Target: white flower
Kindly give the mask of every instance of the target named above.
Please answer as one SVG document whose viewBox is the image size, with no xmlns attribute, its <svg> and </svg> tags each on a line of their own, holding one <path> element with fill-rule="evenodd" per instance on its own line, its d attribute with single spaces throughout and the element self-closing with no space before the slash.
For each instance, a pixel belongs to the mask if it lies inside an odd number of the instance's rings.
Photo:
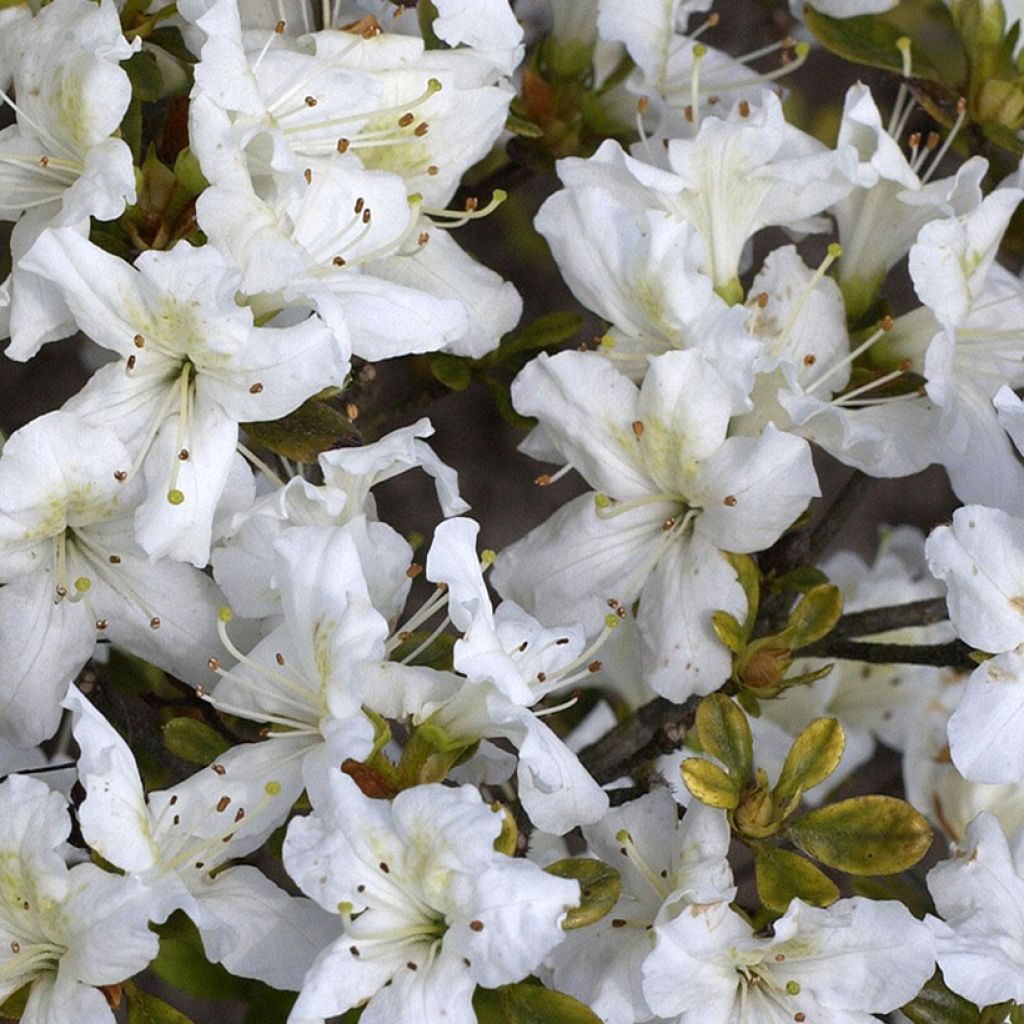
<svg viewBox="0 0 1024 1024">
<path fill-rule="evenodd" d="M 576 468 L 597 491 L 573 500 L 537 529 L 498 556 L 493 575 L 496 588 L 546 622 L 574 619 L 596 634 L 612 599 L 624 612 L 639 598 L 638 625 L 643 645 L 644 678 L 654 689 L 673 700 L 713 690 L 730 675 L 730 655 L 713 634 L 710 615 L 718 608 L 742 616 L 746 600 L 722 551 L 746 553 L 770 546 L 818 491 L 807 442 L 769 427 L 757 438 L 727 438 L 731 403 L 725 384 L 700 352 L 689 350 L 654 357 L 641 389 L 593 354 L 564 353 L 531 361 L 513 384 L 512 397 L 520 413 L 538 416 L 541 448 Z"/>
<path fill-rule="evenodd" d="M 216 609 L 223 602 L 213 582 L 193 567 L 167 562 L 151 563 L 134 539 L 133 522 L 142 487 L 120 479 L 129 460 L 124 446 L 108 428 L 85 423 L 76 416 L 58 410 L 32 421 L 9 438 L 0 457 L 0 581 L 0 633 L 6 653 L 0 668 L 0 733 L 25 747 L 52 735 L 60 721 L 58 703 L 72 680 L 93 652 L 97 638 L 105 637 L 194 684 L 212 679 L 205 664 L 215 640 Z"/>
<path fill-rule="evenodd" d="M 1009 1000 L 1024 1002 L 1024 854 L 1019 836 L 1011 848 L 996 818 L 983 812 L 967 827 L 967 835 L 952 859 L 939 864 L 928 873 L 927 884 L 943 922 L 929 916 L 927 920 L 935 935 L 936 954 L 945 982 L 952 990 L 983 1006 Z"/>
<path fill-rule="evenodd" d="M 235 459 L 239 422 L 280 419 L 322 388 L 342 384 L 348 369 L 348 354 L 316 316 L 290 327 L 254 327 L 252 310 L 237 304 L 238 274 L 211 245 L 196 249 L 182 241 L 170 251 L 146 251 L 132 267 L 65 228 L 43 234 L 24 263 L 55 286 L 70 307 L 79 327 L 98 344 L 116 353 L 121 359 L 102 368 L 66 406 L 91 422 L 110 426 L 121 437 L 134 459 L 120 468 L 130 475 L 142 468 L 147 484 L 147 497 L 137 512 L 138 541 L 152 557 L 168 556 L 204 567 L 209 559 L 213 519 Z"/>
<path fill-rule="evenodd" d="M 493 844 L 501 829 L 502 815 L 489 809 L 475 789 L 424 785 L 402 791 L 391 803 L 368 799 L 341 773 L 333 772 L 308 782 L 315 814 L 292 821 L 284 845 L 285 866 L 302 889 L 326 909 L 340 914 L 345 934 L 323 952 L 309 972 L 289 1020 L 293 1024 L 318 1021 L 369 1000 L 360 1018 L 367 1024 L 415 1024 L 442 1019 L 458 1024 L 473 1024 L 472 995 L 476 986 L 494 987 L 519 980 L 531 972 L 562 939 L 561 920 L 579 900 L 578 883 L 546 874 L 534 863 L 495 852 Z"/>
<path fill-rule="evenodd" d="M 816 909 L 795 898 L 784 916 L 774 923 L 772 938 L 756 938 L 748 922 L 723 902 L 691 906 L 674 918 L 655 925 L 655 948 L 643 964 L 644 993 L 653 1012 L 677 1024 L 775 1024 L 782 1021 L 842 1020 L 846 1024 L 875 1024 L 874 1014 L 892 1011 L 912 999 L 933 973 L 935 956 L 932 938 L 926 926 L 914 919 L 904 906 L 894 901 L 873 901 L 857 897 L 839 901 L 827 909 Z"/>
<path fill-rule="evenodd" d="M 31 986 L 22 1024 L 49 1024 L 58 1020 L 85 1024 L 113 1024 L 115 1018 L 98 986 L 115 985 L 141 971 L 158 953 L 158 937 L 148 928 L 150 893 L 136 880 L 108 873 L 89 863 L 66 864 L 75 854 L 66 842 L 72 826 L 66 800 L 38 780 L 13 775 L 0 785 L 0 908 L 0 1003 L 27 984 Z"/>
<path fill-rule="evenodd" d="M 276 987 L 298 989 L 318 950 L 338 933 L 333 921 L 309 900 L 292 898 L 252 866 L 228 866 L 228 862 L 256 850 L 289 811 L 296 795 L 262 772 L 266 764 L 252 755 L 257 745 L 243 745 L 225 753 L 216 763 L 168 790 L 152 793 L 146 799 L 133 754 L 118 734 L 81 694 L 72 688 L 64 704 L 74 715 L 74 736 L 80 747 L 79 776 L 87 795 L 77 814 L 84 838 L 104 859 L 144 884 L 151 892 L 151 917 L 158 922 L 180 907 L 196 922 L 208 957 L 238 975 L 256 978 Z"/>
</svg>

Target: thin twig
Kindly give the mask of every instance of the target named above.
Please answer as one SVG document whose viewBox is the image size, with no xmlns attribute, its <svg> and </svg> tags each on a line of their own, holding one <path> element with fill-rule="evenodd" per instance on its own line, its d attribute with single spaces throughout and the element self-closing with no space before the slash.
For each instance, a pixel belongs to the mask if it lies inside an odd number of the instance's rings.
<svg viewBox="0 0 1024 1024">
<path fill-rule="evenodd" d="M 874 664 L 911 664 L 953 668 L 963 670 L 973 670 L 979 664 L 970 657 L 971 648 L 961 641 L 932 645 L 911 645 L 861 642 L 828 637 L 799 651 L 800 657 L 859 661 Z"/>
</svg>

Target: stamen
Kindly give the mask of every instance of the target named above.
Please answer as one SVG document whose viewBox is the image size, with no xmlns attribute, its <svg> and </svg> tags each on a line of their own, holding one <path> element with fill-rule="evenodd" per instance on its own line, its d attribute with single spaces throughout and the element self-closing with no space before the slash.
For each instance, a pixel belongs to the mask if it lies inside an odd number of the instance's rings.
<svg viewBox="0 0 1024 1024">
<path fill-rule="evenodd" d="M 829 368 L 805 388 L 805 393 L 810 394 L 819 388 L 821 384 L 836 373 L 854 362 L 858 357 L 869 349 L 892 328 L 894 322 L 891 317 L 887 316 L 880 321 L 880 327 L 844 358 Z"/>
<path fill-rule="evenodd" d="M 651 867 L 640 853 L 630 833 L 623 828 L 617 832 L 615 838 L 620 845 L 620 851 L 651 886 L 659 897 L 663 900 L 668 897 L 670 890 L 660 876 Z"/>
<path fill-rule="evenodd" d="M 903 106 L 908 95 L 907 80 L 912 77 L 912 40 L 906 36 L 900 36 L 896 43 L 902 57 L 902 78 L 899 88 L 897 97 L 893 107 L 888 128 L 888 134 L 898 141 L 900 133 L 896 129 L 903 115 Z"/>
<path fill-rule="evenodd" d="M 772 348 L 773 355 L 777 356 L 781 354 L 792 330 L 815 288 L 835 261 L 840 257 L 843 248 L 837 243 L 831 243 L 828 247 L 826 256 L 802 290 L 796 302 L 792 305 L 786 320 Z M 762 308 L 760 302 L 760 297 L 757 304 Z"/>
<path fill-rule="evenodd" d="M 935 172 L 944 157 L 949 150 L 965 121 L 967 105 L 964 97 L 960 97 L 957 102 L 957 118 L 945 141 L 936 154 L 928 170 L 922 178 L 922 184 L 926 184 Z"/>
</svg>

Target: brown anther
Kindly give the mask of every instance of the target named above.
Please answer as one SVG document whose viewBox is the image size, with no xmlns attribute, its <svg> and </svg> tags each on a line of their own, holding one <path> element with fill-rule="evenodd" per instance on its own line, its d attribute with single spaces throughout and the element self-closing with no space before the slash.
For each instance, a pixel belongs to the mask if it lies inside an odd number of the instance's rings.
<svg viewBox="0 0 1024 1024">
<path fill-rule="evenodd" d="M 566 637 L 560 637 L 554 641 L 555 645 L 559 646 L 563 646 L 570 643 L 570 638 Z"/>
<path fill-rule="evenodd" d="M 263 726 L 258 731 L 258 735 L 262 738 L 266 738 L 271 734 L 271 730 L 270 726 Z"/>
<path fill-rule="evenodd" d="M 205 863 L 201 861 L 197 861 L 195 864 L 195 870 L 201 870 L 205 867 Z"/>
<path fill-rule="evenodd" d="M 627 618 L 627 609 L 623 606 L 620 605 L 616 610 L 616 614 L 619 618 L 623 620 Z"/>
<path fill-rule="evenodd" d="M 794 1021 L 798 1024 L 802 1024 L 806 1019 L 806 1015 L 801 1011 L 799 1011 L 794 1014 Z"/>
<path fill-rule="evenodd" d="M 203 699 L 206 693 L 205 688 L 201 683 L 195 687 L 196 696 L 200 699 Z M 210 661 L 216 662 L 215 658 L 208 659 L 208 665 Z M 215 666 L 208 666 L 212 668 Z"/>
<path fill-rule="evenodd" d="M 884 315 L 879 322 L 879 326 L 882 331 L 887 332 L 894 326 L 894 321 L 893 317 L 889 315 Z"/>
<path fill-rule="evenodd" d="M 677 521 L 675 517 L 668 517 L 663 521 L 662 528 L 663 531 L 667 531 L 672 529 L 675 525 Z"/>
<path fill-rule="evenodd" d="M 126 372 L 130 373 L 133 371 L 136 364 L 136 358 L 135 354 L 130 354 L 126 362 Z"/>
<path fill-rule="evenodd" d="M 221 842 L 226 845 L 226 844 L 230 843 L 233 838 L 234 834 L 233 832 L 222 837 Z"/>
<path fill-rule="evenodd" d="M 683 115 L 685 120 L 689 123 L 693 123 L 694 119 L 694 111 L 692 105 L 687 104 L 683 109 Z"/>
<path fill-rule="evenodd" d="M 284 20 L 279 20 L 276 24 L 274 30 L 275 34 L 282 34 L 285 30 L 286 24 Z"/>
<path fill-rule="evenodd" d="M 477 211 L 479 203 L 477 197 L 471 197 L 466 198 L 464 205 L 464 210 L 467 212 Z"/>
<path fill-rule="evenodd" d="M 361 219 L 364 224 L 369 224 L 371 220 L 371 212 L 370 208 L 366 208 L 363 212 Z"/>
<path fill-rule="evenodd" d="M 341 31 L 349 32 L 361 35 L 365 39 L 369 39 L 381 33 L 382 29 L 378 20 L 372 15 L 368 14 L 361 18 L 346 25 L 341 27 Z"/>
<path fill-rule="evenodd" d="M 469 958 L 464 957 L 462 961 L 467 968 L 471 966 L 471 962 Z"/>
<path fill-rule="evenodd" d="M 114 472 L 114 478 L 119 482 L 123 482 L 127 479 L 127 475 L 128 475 L 126 471 L 119 470 Z"/>
<path fill-rule="evenodd" d="M 211 769 L 220 776 L 224 776 L 226 773 L 226 768 L 222 764 L 218 763 L 211 764 Z"/>
<path fill-rule="evenodd" d="M 538 672 L 536 675 L 536 681 L 539 683 L 543 683 L 547 681 L 547 675 L 543 672 Z"/>
<path fill-rule="evenodd" d="M 517 650 L 521 653 L 527 650 L 529 644 L 529 640 L 524 640 L 518 645 Z"/>
<path fill-rule="evenodd" d="M 180 825 L 180 815 L 174 814 L 172 821 L 174 826 Z"/>
<path fill-rule="evenodd" d="M 649 107 L 649 98 L 646 96 L 641 96 L 637 102 L 637 113 L 641 115 L 645 114 Z"/>
<path fill-rule="evenodd" d="M 109 624 L 109 620 L 104 618 L 95 620 L 95 627 L 97 631 L 103 631 L 107 629 Z"/>
<path fill-rule="evenodd" d="M 39 162 L 40 167 L 47 168 L 49 164 L 49 157 L 44 155 L 40 157 Z"/>
<path fill-rule="evenodd" d="M 806 354 L 803 360 L 803 365 L 810 367 L 816 363 L 816 359 L 815 355 L 811 354 Z"/>
<path fill-rule="evenodd" d="M 745 118 L 749 116 L 750 112 L 750 107 L 749 102 L 745 100 L 741 100 L 738 105 L 738 111 L 741 117 Z"/>
<path fill-rule="evenodd" d="M 245 811 L 243 807 L 239 807 L 235 814 L 234 821 L 237 823 L 241 821 L 245 816 Z"/>
<path fill-rule="evenodd" d="M 414 971 L 418 969 L 418 965 L 414 963 L 410 960 L 405 966 L 409 968 L 410 971 Z"/>
<path fill-rule="evenodd" d="M 412 124 L 415 119 L 414 114 L 410 112 L 408 112 L 401 117 L 398 121 L 399 127 L 404 128 Z"/>
<path fill-rule="evenodd" d="M 230 797 L 224 794 L 218 801 L 216 805 L 216 812 L 221 813 L 230 805 Z"/>
<path fill-rule="evenodd" d="M 901 360 L 897 365 L 898 370 L 902 373 L 904 373 L 910 370 L 912 365 L 911 361 L 905 358 Z"/>
<path fill-rule="evenodd" d="M 145 341 L 144 337 L 140 334 L 135 334 L 133 338 L 133 342 L 136 348 L 142 349 L 145 345 Z"/>
<path fill-rule="evenodd" d="M 379 863 L 379 869 L 385 874 L 387 874 L 391 871 L 387 863 L 383 861 Z"/>
<path fill-rule="evenodd" d="M 256 382 L 251 385 L 249 389 L 249 393 L 254 395 L 259 394 L 263 391 L 263 384 L 260 382 Z"/>
<path fill-rule="evenodd" d="M 418 137 L 422 137 L 426 135 L 429 129 L 429 124 L 426 122 L 420 122 L 414 130 L 414 134 Z"/>
<path fill-rule="evenodd" d="M 345 154 L 349 148 L 350 144 L 349 140 L 346 138 L 341 138 L 337 142 L 336 147 L 338 154 Z"/>
<path fill-rule="evenodd" d="M 210 657 L 207 661 L 208 668 L 212 671 L 217 671 L 219 667 L 219 663 L 218 659 L 214 657 Z M 202 693 L 197 695 L 202 696 Z M 198 694 L 198 687 L 197 692 Z"/>
<path fill-rule="evenodd" d="M 599 660 L 595 660 L 588 664 L 587 669 L 590 673 L 595 673 L 601 670 L 603 666 L 602 662 Z"/>
<path fill-rule="evenodd" d="M 311 95 L 307 95 L 304 99 L 305 104 L 309 107 L 314 107 L 317 105 L 317 101 L 315 97 Z"/>
<path fill-rule="evenodd" d="M 170 798 L 168 802 L 171 807 L 177 804 L 179 798 L 177 794 L 173 794 Z"/>
<path fill-rule="evenodd" d="M 424 231 L 419 234 L 417 239 L 418 245 L 423 246 L 429 242 L 430 236 L 429 232 Z"/>
<path fill-rule="evenodd" d="M 720 96 L 712 94 L 708 98 L 708 102 L 709 106 L 713 106 L 717 105 L 720 101 Z"/>
<path fill-rule="evenodd" d="M 966 108 L 967 104 L 966 98 L 961 96 L 957 101 L 956 108 L 957 116 L 962 115 L 966 112 Z"/>
<path fill-rule="evenodd" d="M 353 421 L 359 417 L 359 408 L 354 402 L 348 402 L 345 407 L 345 416 L 351 421 Z"/>
<path fill-rule="evenodd" d="M 149 620 L 149 625 L 152 630 L 156 630 L 160 628 L 161 624 L 159 617 L 154 616 Z"/>
<path fill-rule="evenodd" d="M 365 205 L 365 201 L 363 197 L 358 197 L 355 202 L 354 207 L 354 213 L 357 215 L 361 214 L 363 210 Z"/>
<path fill-rule="evenodd" d="M 534 484 L 539 487 L 547 487 L 552 483 L 550 475 L 546 473 L 543 473 L 534 478 Z"/>
<path fill-rule="evenodd" d="M 709 14 L 706 20 L 707 27 L 716 27 L 719 23 L 720 19 L 720 15 L 714 12 Z"/>
<path fill-rule="evenodd" d="M 618 607 L 619 603 L 617 599 L 613 598 L 609 598 L 606 602 L 609 608 L 614 609 Z"/>
<path fill-rule="evenodd" d="M 121 563 L 121 557 L 116 554 L 111 554 L 108 559 L 110 563 L 115 565 Z"/>
<path fill-rule="evenodd" d="M 352 956 L 358 958 L 360 954 L 358 947 L 354 945 L 349 947 L 349 951 Z"/>
<path fill-rule="evenodd" d="M 732 495 L 728 495 L 723 499 L 723 503 L 728 507 L 735 507 L 737 503 L 736 497 Z"/>
<path fill-rule="evenodd" d="M 398 633 L 398 638 L 401 643 L 407 642 L 412 638 L 413 634 L 411 631 L 402 631 Z"/>
<path fill-rule="evenodd" d="M 278 665 L 282 667 L 285 665 L 285 658 L 281 652 L 277 652 L 275 655 L 275 660 Z"/>
<path fill-rule="evenodd" d="M 58 597 L 62 599 L 66 596 L 68 592 L 66 586 L 59 584 L 55 587 L 55 591 Z"/>
<path fill-rule="evenodd" d="M 190 454 L 187 448 L 182 448 L 179 452 L 177 457 L 181 461 L 188 461 L 190 457 Z"/>
<path fill-rule="evenodd" d="M 20 944 L 16 941 L 12 940 L 10 943 L 11 952 L 15 955 L 19 954 L 21 949 Z"/>
<path fill-rule="evenodd" d="M 411 579 L 416 577 L 423 571 L 423 567 L 418 563 L 412 562 L 406 571 L 406 575 Z"/>
<path fill-rule="evenodd" d="M 345 259 L 339 255 L 335 255 L 332 260 L 332 264 L 337 267 L 342 267 L 346 265 Z"/>
<path fill-rule="evenodd" d="M 789 64 L 792 60 L 792 54 L 788 51 L 784 50 L 780 55 L 780 65 L 785 66 Z"/>
<path fill-rule="evenodd" d="M 757 304 L 758 308 L 763 309 L 767 306 L 769 300 L 769 296 L 767 292 L 760 292 L 757 297 Z"/>
<path fill-rule="evenodd" d="M 785 954 L 781 953 L 777 953 L 774 957 L 774 961 L 781 963 L 786 959 Z"/>
<path fill-rule="evenodd" d="M 627 921 L 623 919 L 616 918 L 611 921 L 611 927 L 616 929 L 624 927 L 627 925 Z"/>
<path fill-rule="evenodd" d="M 313 170 L 311 167 L 307 167 L 302 173 L 302 175 L 306 180 L 307 185 L 313 185 Z"/>
<path fill-rule="evenodd" d="M 634 420 L 631 425 L 634 434 L 638 439 L 643 435 L 645 428 L 644 423 L 640 420 Z"/>
<path fill-rule="evenodd" d="M 469 926 L 471 930 L 478 932 L 482 931 L 484 928 L 484 923 L 477 919 L 475 919 L 469 922 Z"/>
<path fill-rule="evenodd" d="M 439 169 L 437 165 L 429 165 L 427 168 L 427 174 L 431 176 L 435 176 L 439 173 Z"/>
<path fill-rule="evenodd" d="M 908 136 L 908 143 L 911 149 L 916 149 L 920 146 L 921 140 L 921 132 L 914 132 Z"/>
<path fill-rule="evenodd" d="M 925 145 L 928 150 L 934 150 L 938 146 L 940 139 L 939 133 L 933 130 L 928 133 Z"/>
</svg>

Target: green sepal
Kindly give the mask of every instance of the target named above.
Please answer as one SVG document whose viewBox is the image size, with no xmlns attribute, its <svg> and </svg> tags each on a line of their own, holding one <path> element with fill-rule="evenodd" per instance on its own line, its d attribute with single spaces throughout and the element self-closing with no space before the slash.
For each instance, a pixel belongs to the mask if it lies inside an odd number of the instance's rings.
<svg viewBox="0 0 1024 1024">
<path fill-rule="evenodd" d="M 562 925 L 564 930 L 574 930 L 594 923 L 608 914 L 618 901 L 621 891 L 621 881 L 619 871 L 604 862 L 593 858 L 567 858 L 548 865 L 543 870 L 557 877 L 577 880 L 580 885 L 581 900 L 579 906 L 569 911 Z"/>
<path fill-rule="evenodd" d="M 176 757 L 191 764 L 206 766 L 216 761 L 231 745 L 228 740 L 205 723 L 197 719 L 185 716 L 171 718 L 161 729 L 164 744 L 168 751 Z"/>
<path fill-rule="evenodd" d="M 813 905 L 821 908 L 829 905 L 839 898 L 839 888 L 821 870 L 800 855 L 771 845 L 764 844 L 756 847 L 754 852 L 756 884 L 761 902 L 774 912 L 784 913 L 794 897 Z"/>
<path fill-rule="evenodd" d="M 410 733 L 397 768 L 400 785 L 403 789 L 422 784 L 444 781 L 450 771 L 461 759 L 466 750 L 477 743 L 477 738 L 453 737 L 429 719 L 413 727 Z"/>
<path fill-rule="evenodd" d="M 924 855 L 932 842 L 932 829 L 926 820 L 908 804 L 896 798 L 882 795 L 871 795 L 847 799 L 812 811 L 788 825 L 787 835 L 799 849 L 825 865 L 853 875 L 885 875 L 907 870 Z"/>
<path fill-rule="evenodd" d="M 818 784 L 832 774 L 839 762 L 845 746 L 845 737 L 840 723 L 835 718 L 820 718 L 809 723 L 794 741 L 788 752 L 773 793 L 780 820 L 784 819 L 795 810 L 804 791 Z"/>
<path fill-rule="evenodd" d="M 500 833 L 494 841 L 493 846 L 496 851 L 510 857 L 516 854 L 518 843 L 518 829 L 512 812 L 503 803 L 495 802 L 491 804 L 491 811 L 500 812 L 502 816 L 502 824 Z"/>
<path fill-rule="evenodd" d="M 473 998 L 473 1007 L 479 1024 L 601 1024 L 600 1019 L 584 1004 L 563 993 L 527 981 L 494 989 L 478 988 Z"/>
<path fill-rule="evenodd" d="M 741 787 L 739 782 L 716 765 L 704 758 L 694 757 L 683 761 L 680 769 L 685 783 L 694 797 L 709 806 L 730 810 L 735 808 L 739 803 Z"/>
</svg>

